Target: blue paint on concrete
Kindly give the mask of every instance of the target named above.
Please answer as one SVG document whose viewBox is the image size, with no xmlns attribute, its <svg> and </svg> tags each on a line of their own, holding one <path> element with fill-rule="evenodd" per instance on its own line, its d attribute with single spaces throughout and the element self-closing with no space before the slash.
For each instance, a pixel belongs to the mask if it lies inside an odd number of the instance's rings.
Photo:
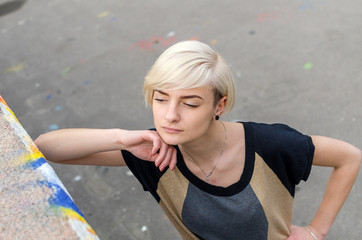
<svg viewBox="0 0 362 240">
<path fill-rule="evenodd" d="M 34 170 L 38 168 L 47 162 L 46 161 L 45 159 L 41 157 L 42 158 L 39 158 L 33 161 L 26 163 L 25 168 L 34 169 Z"/>
<path fill-rule="evenodd" d="M 82 213 L 75 204 L 71 198 L 59 185 L 46 181 L 38 181 L 36 182 L 40 185 L 45 185 L 49 188 L 53 190 L 54 194 L 53 197 L 52 197 L 48 200 L 50 205 L 57 207 L 58 206 L 66 208 L 71 209 L 76 212 L 81 216 L 84 218 L 84 216 Z"/>
</svg>

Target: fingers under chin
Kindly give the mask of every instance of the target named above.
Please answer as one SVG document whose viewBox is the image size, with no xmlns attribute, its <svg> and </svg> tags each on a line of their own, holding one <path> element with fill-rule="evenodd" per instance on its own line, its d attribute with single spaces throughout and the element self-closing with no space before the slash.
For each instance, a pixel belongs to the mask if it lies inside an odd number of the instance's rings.
<svg viewBox="0 0 362 240">
<path fill-rule="evenodd" d="M 160 168 L 160 171 L 163 171 L 166 167 L 167 166 L 171 165 L 170 164 L 170 159 L 171 159 L 168 152 L 167 153 L 164 159 L 163 159 L 161 164 L 159 168 Z"/>
<path fill-rule="evenodd" d="M 173 148 L 172 155 L 171 163 L 170 164 L 171 170 L 175 170 L 174 169 L 177 163 L 177 154 L 176 149 Z"/>
</svg>

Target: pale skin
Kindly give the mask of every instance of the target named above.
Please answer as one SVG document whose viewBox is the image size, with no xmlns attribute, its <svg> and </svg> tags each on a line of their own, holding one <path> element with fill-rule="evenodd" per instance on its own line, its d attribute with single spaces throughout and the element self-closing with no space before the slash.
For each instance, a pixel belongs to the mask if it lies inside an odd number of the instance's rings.
<svg viewBox="0 0 362 240">
<path fill-rule="evenodd" d="M 208 173 L 214 166 L 220 151 L 220 147 L 224 142 L 224 129 L 220 122 L 215 120 L 216 115 L 221 116 L 227 101 L 227 96 L 215 101 L 211 86 L 206 86 L 191 89 L 169 90 L 155 91 L 152 104 L 154 123 L 157 131 L 131 131 L 120 129 L 66 129 L 50 132 L 42 135 L 34 141 L 46 158 L 50 161 L 67 164 L 114 166 L 126 166 L 120 150 L 128 150 L 139 158 L 153 162 L 162 171 L 168 166 L 174 170 L 176 163 L 176 150 L 170 145 L 178 145 L 184 155 L 186 165 L 196 176 L 205 181 L 205 176 L 201 169 Z M 361 151 L 348 143 L 327 137 L 317 136 L 311 136 L 316 149 L 312 165 L 333 167 L 325 192 L 323 199 L 308 228 L 320 239 L 324 239 L 350 191 L 360 168 L 361 160 Z M 214 185 L 226 187 L 238 181 L 243 171 L 245 146 L 244 142 L 240 140 L 245 133 L 241 123 L 224 122 L 228 135 L 226 147 L 222 158 L 218 163 L 209 183 Z M 291 226 L 291 233 L 287 240 L 315 240 L 304 227 Z M 188 155 L 193 158 L 186 157 Z"/>
</svg>

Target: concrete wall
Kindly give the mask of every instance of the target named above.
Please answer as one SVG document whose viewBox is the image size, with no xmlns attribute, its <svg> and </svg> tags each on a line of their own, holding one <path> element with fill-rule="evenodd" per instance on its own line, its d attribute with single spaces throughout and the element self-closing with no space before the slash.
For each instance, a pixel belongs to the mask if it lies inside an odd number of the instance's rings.
<svg viewBox="0 0 362 240">
<path fill-rule="evenodd" d="M 83 215 L 77 207 L 68 192 L 51 167 L 46 161 L 40 151 L 38 150 L 30 137 L 18 121 L 12 111 L 0 95 L 0 210 L 0 239 L 35 239 L 39 240 L 44 239 L 84 239 L 88 240 L 99 239 L 94 231 L 86 221 Z"/>
</svg>

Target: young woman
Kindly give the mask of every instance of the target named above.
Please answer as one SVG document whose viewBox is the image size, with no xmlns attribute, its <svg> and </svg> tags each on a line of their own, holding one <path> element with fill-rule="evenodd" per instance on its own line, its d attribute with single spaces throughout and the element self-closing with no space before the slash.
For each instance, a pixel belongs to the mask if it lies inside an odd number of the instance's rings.
<svg viewBox="0 0 362 240">
<path fill-rule="evenodd" d="M 250 122 L 223 122 L 218 118 L 232 108 L 234 101 L 234 86 L 231 72 L 223 58 L 207 45 L 196 41 L 179 42 L 168 49 L 159 57 L 146 76 L 144 86 L 144 92 L 147 103 L 152 106 L 155 128 L 151 130 L 131 131 L 120 129 L 65 129 L 42 134 L 35 142 L 48 160 L 59 163 L 113 166 L 128 166 L 146 190 L 150 192 L 160 205 L 184 239 L 219 239 L 320 240 L 324 239 L 351 189 L 359 170 L 361 161 L 361 151 L 346 142 L 319 136 L 306 136 L 283 124 L 265 124 Z M 292 226 L 292 209 L 295 187 L 300 181 L 308 178 L 312 165 L 333 167 L 323 200 L 311 223 L 305 227 Z"/>
</svg>

